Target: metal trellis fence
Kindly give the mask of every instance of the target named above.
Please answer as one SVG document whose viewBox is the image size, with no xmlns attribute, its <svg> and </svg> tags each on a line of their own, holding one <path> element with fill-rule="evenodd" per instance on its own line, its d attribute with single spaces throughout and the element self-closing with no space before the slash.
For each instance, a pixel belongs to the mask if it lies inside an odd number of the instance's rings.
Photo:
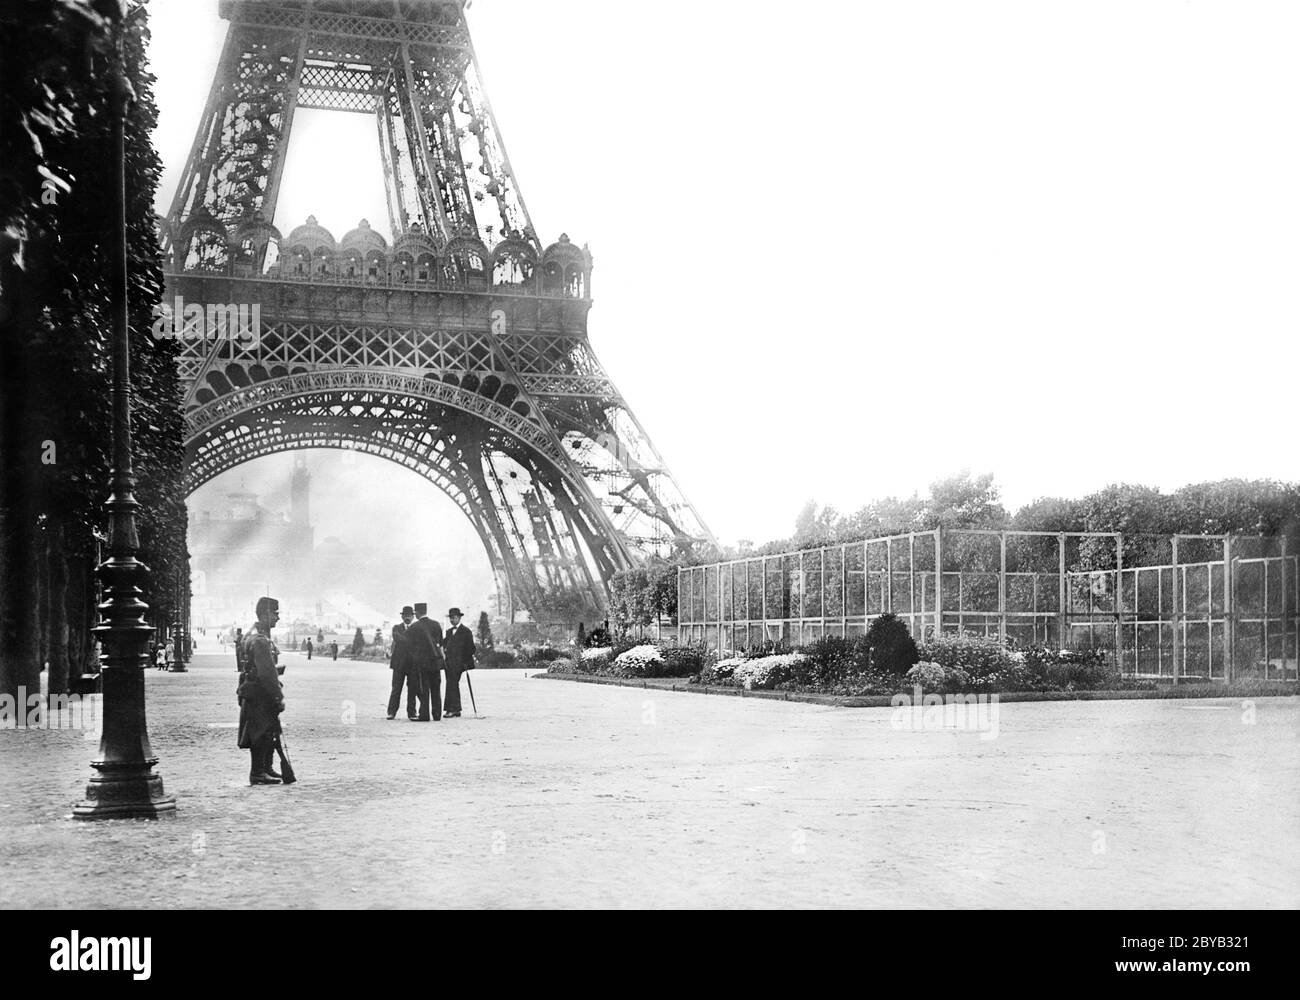
<svg viewBox="0 0 1300 1000">
<path fill-rule="evenodd" d="M 1159 536 L 1093 532 L 1047 532 L 938 529 L 685 568 L 678 575 L 680 640 L 733 651 L 773 642 L 793 647 L 828 636 L 862 635 L 875 617 L 890 611 L 906 621 L 915 637 L 960 631 L 998 638 L 1010 645 L 1108 649 L 1126 675 L 1171 679 L 1297 679 L 1300 579 L 1295 542 L 1284 536 L 1200 535 Z"/>
</svg>

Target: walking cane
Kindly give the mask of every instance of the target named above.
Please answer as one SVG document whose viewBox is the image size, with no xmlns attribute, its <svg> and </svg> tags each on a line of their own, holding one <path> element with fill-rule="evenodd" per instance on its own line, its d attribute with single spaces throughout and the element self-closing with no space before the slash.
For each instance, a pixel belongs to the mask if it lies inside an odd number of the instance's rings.
<svg viewBox="0 0 1300 1000">
<path fill-rule="evenodd" d="M 475 716 L 478 717 L 478 714 L 474 697 L 472 682 L 472 678 L 469 671 L 465 671 L 465 676 L 470 694 L 472 707 L 473 707 Z"/>
</svg>

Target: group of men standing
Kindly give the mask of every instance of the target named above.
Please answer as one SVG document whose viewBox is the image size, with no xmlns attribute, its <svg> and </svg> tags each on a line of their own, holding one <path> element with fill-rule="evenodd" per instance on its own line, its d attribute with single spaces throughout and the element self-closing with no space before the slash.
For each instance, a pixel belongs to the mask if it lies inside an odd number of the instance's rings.
<svg viewBox="0 0 1300 1000">
<path fill-rule="evenodd" d="M 444 633 L 439 623 L 427 617 L 427 604 L 402 607 L 402 623 L 394 626 L 390 666 L 393 680 L 386 718 L 395 719 L 404 683 L 407 688 L 407 715 L 413 722 L 459 717 L 462 712 L 459 685 L 461 675 L 475 666 L 476 649 L 472 631 L 462 623 L 463 614 L 457 607 L 448 611 L 449 628 Z M 241 634 L 235 644 L 236 662 L 240 677 L 237 692 L 240 709 L 238 745 L 250 751 L 250 785 L 272 785 L 288 780 L 272 768 L 280 732 L 279 716 L 285 710 L 278 650 L 270 634 L 279 619 L 278 601 L 266 596 L 256 602 L 257 625 L 247 636 Z M 440 671 L 447 673 L 446 700 L 441 699 Z"/>
<path fill-rule="evenodd" d="M 401 608 L 402 622 L 393 628 L 390 661 L 392 683 L 386 719 L 394 720 L 400 704 L 403 685 L 407 688 L 407 718 L 412 721 L 437 721 L 444 717 L 459 717 L 462 711 L 459 684 L 461 674 L 473 668 L 476 651 L 472 631 L 461 623 L 463 616 L 459 608 L 452 607 L 448 612 L 449 627 L 444 633 L 439 623 L 427 616 L 427 603 L 418 603 Z M 445 700 L 441 697 L 440 671 L 445 671 L 447 676 Z"/>
</svg>

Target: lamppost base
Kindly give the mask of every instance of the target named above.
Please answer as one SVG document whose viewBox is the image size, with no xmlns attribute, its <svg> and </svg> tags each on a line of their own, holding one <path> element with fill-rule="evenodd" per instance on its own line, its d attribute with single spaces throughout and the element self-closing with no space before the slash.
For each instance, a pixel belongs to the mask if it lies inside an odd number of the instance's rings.
<svg viewBox="0 0 1300 1000">
<path fill-rule="evenodd" d="M 170 668 L 170 672 L 188 672 L 188 668 L 182 663 L 173 663 L 172 667 Z"/>
<path fill-rule="evenodd" d="M 165 796 L 161 776 L 151 773 L 152 764 L 122 769 L 105 770 L 91 777 L 86 790 L 86 799 L 73 806 L 73 818 L 85 820 L 143 818 L 173 818 L 176 814 L 176 801 L 174 796 Z"/>
</svg>

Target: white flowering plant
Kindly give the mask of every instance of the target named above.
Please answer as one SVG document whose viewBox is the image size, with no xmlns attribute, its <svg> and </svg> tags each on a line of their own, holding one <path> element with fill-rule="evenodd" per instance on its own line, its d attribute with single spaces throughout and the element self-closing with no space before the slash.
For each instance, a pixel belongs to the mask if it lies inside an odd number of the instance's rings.
<svg viewBox="0 0 1300 1000">
<path fill-rule="evenodd" d="M 700 672 L 700 682 L 706 684 L 719 684 L 742 687 L 753 690 L 770 690 L 782 683 L 791 680 L 808 662 L 808 657 L 801 653 L 789 653 L 754 658 L 736 657 L 721 660 L 712 667 Z"/>
<path fill-rule="evenodd" d="M 955 692 L 964 690 L 970 686 L 971 680 L 966 671 L 959 667 L 946 667 L 933 662 L 921 661 L 911 667 L 904 678 L 906 685 L 910 687 L 920 686 L 924 692 Z"/>
<path fill-rule="evenodd" d="M 613 662 L 618 673 L 628 676 L 641 677 L 658 676 L 664 665 L 664 659 L 658 647 L 651 644 L 643 644 L 632 648 L 619 655 Z"/>
</svg>

